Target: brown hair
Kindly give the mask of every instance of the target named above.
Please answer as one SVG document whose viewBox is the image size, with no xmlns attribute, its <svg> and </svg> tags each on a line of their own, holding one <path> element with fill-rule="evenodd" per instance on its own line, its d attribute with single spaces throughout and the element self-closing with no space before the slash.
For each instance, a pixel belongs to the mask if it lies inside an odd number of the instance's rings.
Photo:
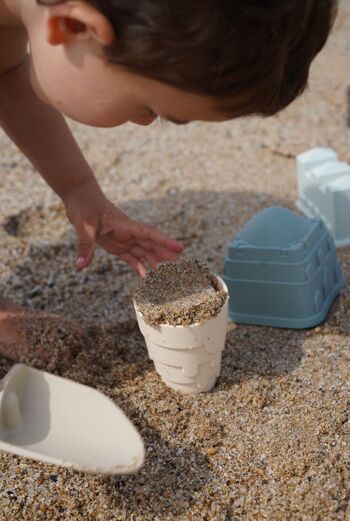
<svg viewBox="0 0 350 521">
<path fill-rule="evenodd" d="M 91 4 L 106 16 L 112 24 L 118 37 L 114 44 L 104 48 L 109 60 L 141 75 L 167 83 L 187 91 L 214 97 L 229 116 L 256 114 L 268 116 L 274 114 L 292 102 L 306 87 L 311 63 L 328 38 L 337 10 L 337 0 L 88 0 Z M 50 5 L 61 0 L 37 0 L 41 4 Z"/>
</svg>

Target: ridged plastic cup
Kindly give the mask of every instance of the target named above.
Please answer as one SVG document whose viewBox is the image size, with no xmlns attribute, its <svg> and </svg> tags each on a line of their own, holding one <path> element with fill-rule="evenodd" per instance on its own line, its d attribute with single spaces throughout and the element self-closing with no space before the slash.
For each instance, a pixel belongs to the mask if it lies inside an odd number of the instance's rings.
<svg viewBox="0 0 350 521">
<path fill-rule="evenodd" d="M 174 326 L 162 324 L 157 329 L 145 323 L 142 313 L 138 309 L 134 300 L 134 305 L 139 326 L 144 337 L 150 358 L 154 362 L 155 368 L 165 384 L 174 389 L 186 393 L 195 394 L 212 390 L 220 373 L 221 363 L 221 358 L 225 345 L 228 314 L 228 296 L 218 315 L 202 323 L 198 323 L 188 326 Z M 226 285 L 221 278 L 217 277 L 219 289 L 222 289 L 228 293 Z"/>
</svg>

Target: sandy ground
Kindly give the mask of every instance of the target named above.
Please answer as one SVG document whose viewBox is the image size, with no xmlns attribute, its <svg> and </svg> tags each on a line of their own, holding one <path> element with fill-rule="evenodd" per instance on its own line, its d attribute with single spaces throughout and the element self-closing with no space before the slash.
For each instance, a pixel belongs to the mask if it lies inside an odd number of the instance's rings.
<svg viewBox="0 0 350 521">
<path fill-rule="evenodd" d="M 0 238 L 1 242 L 0 279 L 1 289 L 21 306 L 61 313 L 79 320 L 90 332 L 92 342 L 71 364 L 52 371 L 99 389 L 121 406 L 143 435 L 147 452 L 145 465 L 137 475 L 125 477 L 93 477 L 0 453 L 0 521 L 39 520 L 165 520 L 170 519 L 302 521 L 350 520 L 349 495 L 350 448 L 349 289 L 344 290 L 324 324 L 308 332 L 232 325 L 228 335 L 221 376 L 213 392 L 194 397 L 181 395 L 165 387 L 154 370 L 137 327 L 131 297 L 138 280 L 125 265 L 99 250 L 92 267 L 80 274 L 74 270 L 74 237 L 59 202 L 14 146 L 0 134 Z M 313 68 L 309 92 L 280 116 L 267 120 L 255 118 L 218 124 L 195 123 L 185 127 L 155 124 L 149 129 L 129 125 L 113 130 L 96 130 L 72 124 L 76 136 L 107 194 L 131 216 L 159 225 L 187 245 L 186 254 L 207 262 L 214 271 L 222 273 L 227 244 L 254 213 L 266 207 L 278 205 L 295 210 L 296 190 L 295 155 L 314 146 L 332 146 L 343 160 L 350 161 L 350 110 L 347 92 L 350 82 L 350 4 L 344 0 L 334 35 Z M 338 250 L 345 278 L 350 274 L 350 249 Z M 13 364 L 0 357 L 0 378 Z"/>
</svg>

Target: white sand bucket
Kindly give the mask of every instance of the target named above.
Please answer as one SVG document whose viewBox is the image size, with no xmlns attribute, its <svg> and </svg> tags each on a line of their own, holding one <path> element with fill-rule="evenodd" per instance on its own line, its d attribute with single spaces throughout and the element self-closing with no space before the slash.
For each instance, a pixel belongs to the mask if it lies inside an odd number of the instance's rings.
<svg viewBox="0 0 350 521">
<path fill-rule="evenodd" d="M 220 374 L 221 356 L 215 361 L 215 365 L 200 365 L 198 373 L 196 376 L 195 383 L 193 376 L 187 376 L 184 372 L 182 367 L 173 367 L 166 365 L 154 360 L 155 367 L 159 375 L 161 375 L 162 380 L 171 388 L 190 394 L 196 394 L 196 393 L 210 390 L 214 387 L 217 379 Z"/>
<path fill-rule="evenodd" d="M 141 313 L 134 302 L 138 323 L 141 331 L 144 336 L 150 358 L 154 361 L 155 367 L 162 379 L 168 386 L 186 393 L 196 393 L 209 391 L 214 387 L 216 380 L 220 373 L 221 361 L 221 356 L 225 346 L 228 311 L 228 297 L 218 315 L 202 323 L 198 323 L 188 326 L 182 326 L 160 325 L 158 329 L 146 324 Z M 220 277 L 217 277 L 219 289 L 227 290 L 226 286 Z"/>
</svg>

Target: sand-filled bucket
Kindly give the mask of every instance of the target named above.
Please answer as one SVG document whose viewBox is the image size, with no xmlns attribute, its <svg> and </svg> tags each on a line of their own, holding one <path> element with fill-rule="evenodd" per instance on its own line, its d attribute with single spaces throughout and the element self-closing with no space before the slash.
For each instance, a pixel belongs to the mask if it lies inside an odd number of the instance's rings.
<svg viewBox="0 0 350 521">
<path fill-rule="evenodd" d="M 176 326 L 160 324 L 157 329 L 145 323 L 142 313 L 138 309 L 134 300 L 134 305 L 139 326 L 145 340 L 150 358 L 153 360 L 156 370 L 166 384 L 173 389 L 192 394 L 209 391 L 213 388 L 220 373 L 221 363 L 221 356 L 225 346 L 228 311 L 228 297 L 219 313 L 214 317 L 202 323 L 197 323 L 187 326 Z M 219 289 L 227 291 L 227 287 L 221 278 L 217 277 Z"/>
</svg>

